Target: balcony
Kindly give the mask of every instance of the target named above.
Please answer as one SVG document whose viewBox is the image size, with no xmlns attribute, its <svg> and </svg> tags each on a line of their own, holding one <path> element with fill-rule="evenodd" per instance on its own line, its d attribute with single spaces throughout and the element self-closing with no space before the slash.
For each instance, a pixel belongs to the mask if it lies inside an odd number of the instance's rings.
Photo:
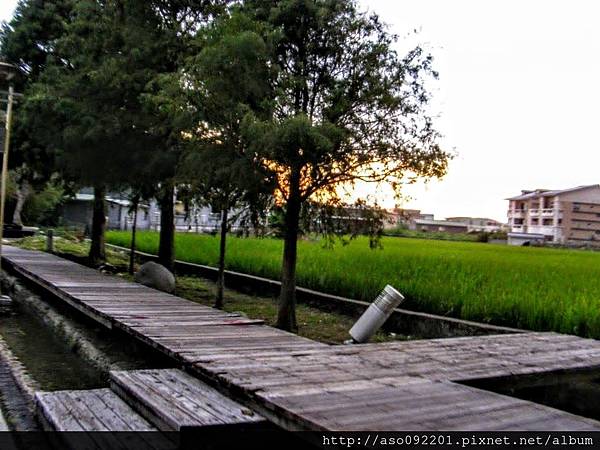
<svg viewBox="0 0 600 450">
<path fill-rule="evenodd" d="M 554 217 L 554 209 L 552 208 L 544 208 L 546 209 L 542 209 L 542 217 Z M 561 212 L 563 211 L 559 211 L 559 213 Z"/>
<path fill-rule="evenodd" d="M 511 218 L 521 218 L 525 217 L 526 212 L 527 211 L 523 209 L 519 209 L 511 210 L 509 208 L 508 213 L 508 217 Z"/>
<path fill-rule="evenodd" d="M 536 208 L 532 209 L 522 209 L 508 210 L 508 218 L 524 218 L 528 216 L 531 217 L 544 217 L 549 218 L 554 216 L 556 209 L 552 208 L 545 208 L 543 209 Z M 559 218 L 563 218 L 562 217 L 563 210 L 558 210 Z"/>
<path fill-rule="evenodd" d="M 528 227 L 528 232 L 532 233 L 541 234 L 547 236 L 551 236 L 555 239 L 562 235 L 562 226 L 542 225 L 537 226 L 533 225 Z"/>
</svg>

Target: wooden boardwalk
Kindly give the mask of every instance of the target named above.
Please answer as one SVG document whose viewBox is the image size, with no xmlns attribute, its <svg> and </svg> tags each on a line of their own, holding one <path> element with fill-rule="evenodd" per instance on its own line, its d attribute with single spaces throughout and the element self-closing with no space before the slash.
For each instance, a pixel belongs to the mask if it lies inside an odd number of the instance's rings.
<svg viewBox="0 0 600 450">
<path fill-rule="evenodd" d="M 199 305 L 189 301 L 110 276 L 48 254 L 5 247 L 5 260 L 18 272 L 107 327 L 119 329 L 167 354 L 189 371 L 286 429 L 345 430 L 600 430 L 600 423 L 548 407 L 459 384 L 462 381 L 519 375 L 556 373 L 600 368 L 600 342 L 556 333 L 528 333 L 345 346 L 329 346 L 266 326 L 262 323 Z"/>
</svg>

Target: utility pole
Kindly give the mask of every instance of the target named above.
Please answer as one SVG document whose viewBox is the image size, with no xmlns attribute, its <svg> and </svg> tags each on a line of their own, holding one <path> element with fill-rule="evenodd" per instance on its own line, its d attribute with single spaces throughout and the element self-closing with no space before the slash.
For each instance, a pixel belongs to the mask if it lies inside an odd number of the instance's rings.
<svg viewBox="0 0 600 450">
<path fill-rule="evenodd" d="M 4 217 L 6 197 L 6 189 L 8 178 L 8 160 L 10 144 L 12 116 L 12 112 L 15 94 L 11 80 L 15 76 L 16 68 L 11 64 L 0 62 L 0 75 L 9 83 L 8 94 L 6 102 L 7 104 L 5 122 L 4 147 L 2 153 L 2 167 L 0 185 L 0 268 L 2 261 L 2 242 L 4 233 Z M 5 295 L 0 295 L 0 298 L 9 298 Z M 1 285 L 0 287 L 0 294 L 1 294 Z"/>
<path fill-rule="evenodd" d="M 10 144 L 10 139 L 12 116 L 12 111 L 14 99 L 14 91 L 12 86 L 9 86 L 5 123 L 5 131 L 4 148 L 2 154 L 2 165 L 0 189 L 0 261 L 2 256 L 2 245 L 4 226 L 4 217 L 6 198 L 6 190 L 8 174 L 8 159 Z"/>
</svg>

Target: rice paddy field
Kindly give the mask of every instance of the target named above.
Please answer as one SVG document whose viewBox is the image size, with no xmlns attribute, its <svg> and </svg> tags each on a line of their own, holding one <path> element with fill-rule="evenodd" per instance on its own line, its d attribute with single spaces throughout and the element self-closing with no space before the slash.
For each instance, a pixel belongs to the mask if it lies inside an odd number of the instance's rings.
<svg viewBox="0 0 600 450">
<path fill-rule="evenodd" d="M 508 326 L 537 330 L 551 330 L 600 339 L 600 253 L 589 251 L 505 246 L 480 243 L 440 241 L 390 237 L 382 240 L 383 249 L 371 250 L 366 239 L 359 238 L 346 245 L 339 244 L 328 250 L 318 241 L 303 240 L 299 244 L 298 285 L 313 289 L 371 302 L 386 284 L 391 284 L 405 294 L 406 298 L 403 308 Z M 226 261 L 228 269 L 275 279 L 279 277 L 283 242 L 276 239 L 237 238 L 229 236 Z M 191 234 L 177 234 L 176 239 L 176 259 L 200 264 L 217 265 L 219 237 Z M 156 254 L 158 246 L 158 234 L 154 232 L 140 232 L 137 239 L 138 250 Z M 129 232 L 108 232 L 107 242 L 128 247 L 130 240 Z"/>
</svg>

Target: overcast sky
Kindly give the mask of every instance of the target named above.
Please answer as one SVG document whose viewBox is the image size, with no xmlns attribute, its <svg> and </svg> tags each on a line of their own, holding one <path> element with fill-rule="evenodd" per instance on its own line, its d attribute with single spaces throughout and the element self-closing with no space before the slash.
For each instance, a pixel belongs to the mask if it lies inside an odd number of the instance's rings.
<svg viewBox="0 0 600 450">
<path fill-rule="evenodd" d="M 402 49 L 416 43 L 425 44 L 436 59 L 435 67 L 441 78 L 433 85 L 435 96 L 433 107 L 441 116 L 437 126 L 445 134 L 444 145 L 458 154 L 444 180 L 406 189 L 414 199 L 404 206 L 416 207 L 441 217 L 464 215 L 485 216 L 506 220 L 506 198 L 526 188 L 565 188 L 578 185 L 600 183 L 600 146 L 597 135 L 600 100 L 600 29 L 597 25 L 600 10 L 595 1 L 512 0 L 494 1 L 468 0 L 360 0 L 361 5 L 379 14 L 395 33 L 405 37 L 411 30 L 418 29 L 418 35 L 406 38 L 400 45 Z M 11 16 L 16 0 L 0 0 L 0 17 L 6 20 Z"/>
</svg>

